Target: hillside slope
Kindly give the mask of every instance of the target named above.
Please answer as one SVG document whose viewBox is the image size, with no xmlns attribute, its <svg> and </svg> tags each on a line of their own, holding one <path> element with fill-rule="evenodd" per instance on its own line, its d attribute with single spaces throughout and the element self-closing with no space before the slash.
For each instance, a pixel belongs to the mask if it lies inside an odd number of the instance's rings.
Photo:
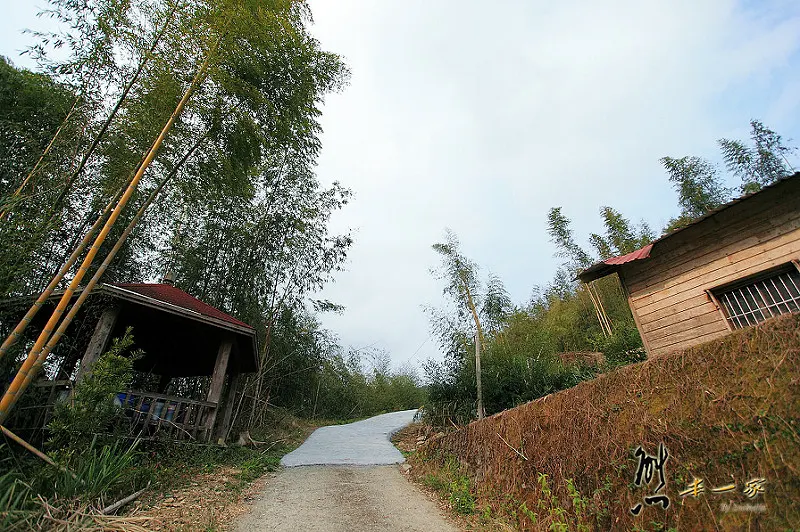
<svg viewBox="0 0 800 532">
<path fill-rule="evenodd" d="M 454 458 L 472 481 L 482 513 L 509 516 L 522 530 L 665 530 L 779 530 L 800 528 L 800 315 L 787 316 L 709 343 L 614 371 L 569 389 L 473 423 L 453 433 L 427 442 L 414 463 L 418 474 L 453 465 Z M 634 481 L 640 463 L 635 454 L 637 447 L 654 456 L 662 442 L 669 455 L 664 464 L 665 485 L 658 494 L 669 496 L 669 508 L 644 503 L 643 498 L 654 494 L 660 479 L 655 467 L 649 486 L 643 478 L 638 487 Z M 762 492 L 751 498 L 742 493 L 752 479 L 764 479 Z M 682 496 L 678 493 L 691 487 L 695 478 L 704 481 L 695 496 Z M 642 503 L 640 514 L 634 517 L 630 510 Z M 711 492 L 733 484 L 731 491 Z"/>
</svg>

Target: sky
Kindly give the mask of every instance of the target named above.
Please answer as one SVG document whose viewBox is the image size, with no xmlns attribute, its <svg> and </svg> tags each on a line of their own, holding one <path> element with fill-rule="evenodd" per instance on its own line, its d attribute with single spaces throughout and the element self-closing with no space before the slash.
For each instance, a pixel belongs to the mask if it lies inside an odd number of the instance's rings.
<svg viewBox="0 0 800 532">
<path fill-rule="evenodd" d="M 746 138 L 753 117 L 800 145 L 800 2 L 785 0 L 548 1 L 504 0 L 489 3 L 470 0 L 309 0 L 315 20 L 311 30 L 324 49 L 341 54 L 353 74 L 347 88 L 326 98 L 321 119 L 324 132 L 317 173 L 323 183 L 338 181 L 355 192 L 353 201 L 333 219 L 333 231 L 352 231 L 355 239 L 345 269 L 320 295 L 346 307 L 342 315 L 326 314 L 320 320 L 348 346 L 386 349 L 396 366 L 441 357 L 422 306 L 443 306 L 442 283 L 429 273 L 439 260 L 431 248 L 450 227 L 460 238 L 463 252 L 481 266 L 482 273 L 500 276 L 515 303 L 527 302 L 535 286 L 549 283 L 559 264 L 545 230 L 548 209 L 559 205 L 572 222 L 579 243 L 600 229 L 599 207 L 612 206 L 636 223 L 643 220 L 659 231 L 678 211 L 676 197 L 658 160 L 664 156 L 700 155 L 718 162 L 717 138 Z M 42 27 L 34 13 L 45 3 L 0 0 L 0 52 L 22 67 L 31 65 L 17 54 L 31 41 L 20 29 Z"/>
</svg>

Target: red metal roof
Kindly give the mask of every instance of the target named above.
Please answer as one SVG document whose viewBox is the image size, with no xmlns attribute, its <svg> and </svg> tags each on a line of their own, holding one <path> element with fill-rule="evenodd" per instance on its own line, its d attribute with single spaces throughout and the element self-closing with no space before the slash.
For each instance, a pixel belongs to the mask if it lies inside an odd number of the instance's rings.
<svg viewBox="0 0 800 532">
<path fill-rule="evenodd" d="M 594 264 L 579 273 L 578 278 L 584 282 L 589 282 L 609 274 L 616 270 L 620 265 L 634 261 L 649 258 L 654 243 L 651 243 L 641 248 L 628 254 L 609 258 Z"/>
<path fill-rule="evenodd" d="M 186 292 L 169 284 L 149 283 L 114 283 L 112 285 L 156 300 L 183 308 L 200 314 L 209 317 L 221 320 L 232 324 L 252 329 L 251 326 L 208 304 L 192 296 Z"/>
<path fill-rule="evenodd" d="M 618 265 L 634 261 L 634 260 L 645 259 L 649 257 L 653 244 L 652 243 L 632 252 L 624 255 L 608 258 L 602 262 L 609 265 Z"/>
</svg>

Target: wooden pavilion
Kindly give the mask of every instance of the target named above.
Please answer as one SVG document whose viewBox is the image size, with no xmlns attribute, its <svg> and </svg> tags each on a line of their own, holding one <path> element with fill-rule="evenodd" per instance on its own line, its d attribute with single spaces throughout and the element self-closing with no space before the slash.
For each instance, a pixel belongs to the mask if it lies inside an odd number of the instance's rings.
<svg viewBox="0 0 800 532">
<path fill-rule="evenodd" d="M 135 283 L 103 284 L 96 287 L 87 302 L 94 303 L 94 314 L 88 317 L 89 323 L 94 322 L 93 331 L 87 342 L 80 343 L 82 352 L 65 359 L 53 378 L 43 377 L 35 386 L 51 389 L 44 410 L 36 416 L 11 415 L 18 428 L 41 428 L 46 422 L 53 402 L 69 388 L 90 372 L 93 364 L 107 349 L 112 338 L 121 337 L 128 327 L 132 327 L 136 348 L 145 353 L 134 362 L 134 370 L 158 382 L 155 390 L 120 390 L 117 400 L 124 408 L 131 421 L 132 431 L 142 437 L 224 442 L 228 435 L 241 376 L 255 371 L 257 362 L 257 343 L 255 330 L 247 324 L 196 298 L 167 282 L 159 283 Z M 172 379 L 208 376 L 205 396 L 200 399 L 164 394 Z M 45 307 L 37 318 L 50 315 Z"/>
</svg>

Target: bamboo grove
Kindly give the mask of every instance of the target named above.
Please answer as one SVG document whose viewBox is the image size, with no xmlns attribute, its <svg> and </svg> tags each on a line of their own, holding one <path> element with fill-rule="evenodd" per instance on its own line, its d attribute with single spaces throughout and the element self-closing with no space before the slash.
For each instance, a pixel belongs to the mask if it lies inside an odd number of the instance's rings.
<svg viewBox="0 0 800 532">
<path fill-rule="evenodd" d="M 311 13 L 303 1 L 264 0 L 52 0 L 44 15 L 55 19 L 65 31 L 57 34 L 36 33 L 37 43 L 28 53 L 38 61 L 40 74 L 17 68 L 7 60 L 1 60 L 0 125 L 0 298 L 39 295 L 20 323 L 1 322 L 0 368 L 13 377 L 0 402 L 1 423 L 42 368 L 53 371 L 66 348 L 61 341 L 93 287 L 100 282 L 156 280 L 168 270 L 176 272 L 177 286 L 257 327 L 260 335 L 260 370 L 245 387 L 247 417 L 254 423 L 268 406 L 276 357 L 270 343 L 277 321 L 287 313 L 304 314 L 312 304 L 309 299 L 342 265 L 351 242 L 349 235 L 330 234 L 329 217 L 348 202 L 350 192 L 336 183 L 326 189 L 312 172 L 320 147 L 319 109 L 325 95 L 345 86 L 349 72 L 338 55 L 324 51 L 308 31 Z M 64 291 L 40 335 L 32 335 L 27 326 L 56 290 Z"/>
</svg>

